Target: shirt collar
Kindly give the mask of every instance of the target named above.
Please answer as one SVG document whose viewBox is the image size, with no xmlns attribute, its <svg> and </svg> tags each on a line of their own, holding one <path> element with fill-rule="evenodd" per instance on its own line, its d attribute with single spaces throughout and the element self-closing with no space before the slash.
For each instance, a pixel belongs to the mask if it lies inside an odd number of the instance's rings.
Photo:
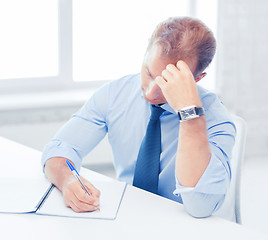
<svg viewBox="0 0 268 240">
<path fill-rule="evenodd" d="M 160 107 L 167 111 L 168 112 L 172 113 L 173 114 L 178 114 L 172 109 L 174 108 L 170 108 L 172 107 L 167 103 L 164 104 L 160 106 Z"/>
<path fill-rule="evenodd" d="M 177 114 L 171 107 L 168 103 L 166 103 L 158 107 L 164 108 L 163 109 L 170 113 L 175 114 Z M 146 101 L 144 98 L 142 90 L 140 88 L 140 93 L 141 97 L 145 100 L 143 101 Z"/>
</svg>

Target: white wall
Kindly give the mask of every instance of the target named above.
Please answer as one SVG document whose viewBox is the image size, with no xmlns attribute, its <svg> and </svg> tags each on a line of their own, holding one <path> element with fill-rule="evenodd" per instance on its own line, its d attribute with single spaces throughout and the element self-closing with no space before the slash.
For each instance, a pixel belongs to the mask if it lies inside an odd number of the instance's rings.
<svg viewBox="0 0 268 240">
<path fill-rule="evenodd" d="M 224 103 L 231 111 L 241 116 L 246 120 L 248 127 L 248 131 L 246 147 L 245 162 L 243 166 L 242 178 L 241 203 L 242 223 L 247 226 L 251 227 L 268 234 L 267 224 L 268 220 L 267 214 L 268 210 L 267 204 L 268 196 L 268 191 L 266 187 L 268 167 L 268 106 L 267 108 L 268 96 L 267 92 L 268 88 L 267 62 L 268 56 L 268 0 L 219 0 L 218 50 L 217 86 Z"/>
<path fill-rule="evenodd" d="M 246 152 L 246 158 L 261 157 L 268 156 L 268 109 L 267 105 L 268 99 L 268 77 L 267 73 L 268 57 L 268 1 L 264 0 L 219 0 L 218 50 L 218 58 L 217 85 L 224 103 L 231 110 L 247 120 L 248 128 L 248 134 Z"/>
</svg>

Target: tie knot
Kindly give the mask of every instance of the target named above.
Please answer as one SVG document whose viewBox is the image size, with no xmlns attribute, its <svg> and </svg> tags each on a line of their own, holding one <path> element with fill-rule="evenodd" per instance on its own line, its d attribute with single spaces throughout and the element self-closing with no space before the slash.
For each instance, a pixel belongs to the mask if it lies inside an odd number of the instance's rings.
<svg viewBox="0 0 268 240">
<path fill-rule="evenodd" d="M 158 120 L 160 116 L 165 110 L 160 107 L 154 106 L 156 105 L 151 105 L 151 114 L 150 119 L 153 120 Z"/>
</svg>

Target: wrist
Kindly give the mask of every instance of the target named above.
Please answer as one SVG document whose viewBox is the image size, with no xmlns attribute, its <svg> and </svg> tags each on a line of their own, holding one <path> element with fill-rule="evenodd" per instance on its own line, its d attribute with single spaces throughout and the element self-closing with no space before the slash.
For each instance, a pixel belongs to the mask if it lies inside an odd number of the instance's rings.
<svg viewBox="0 0 268 240">
<path fill-rule="evenodd" d="M 190 105 L 192 106 L 188 106 L 176 111 L 178 115 L 180 121 L 182 122 L 194 119 L 199 117 L 205 114 L 205 111 L 203 107 L 198 107 L 194 105 Z"/>
<path fill-rule="evenodd" d="M 171 104 L 170 102 L 171 107 L 173 108 L 175 112 L 177 112 L 181 110 L 190 106 L 202 107 L 203 105 L 202 101 L 199 99 L 194 99 L 190 100 L 181 102 L 183 101 L 177 101 L 176 105 L 175 103 Z"/>
<path fill-rule="evenodd" d="M 45 173 L 48 178 L 49 181 L 55 185 L 58 189 L 62 191 L 62 190 L 70 181 L 73 177 L 73 175 L 70 170 L 66 163 L 66 159 L 61 157 L 54 157 L 48 160 L 47 161 L 45 167 Z"/>
</svg>

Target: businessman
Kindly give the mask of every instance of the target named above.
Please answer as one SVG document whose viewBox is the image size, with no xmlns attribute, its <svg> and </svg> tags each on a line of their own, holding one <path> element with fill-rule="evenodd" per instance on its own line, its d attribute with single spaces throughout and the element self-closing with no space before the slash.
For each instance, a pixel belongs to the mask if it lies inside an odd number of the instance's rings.
<svg viewBox="0 0 268 240">
<path fill-rule="evenodd" d="M 112 148 L 116 173 L 118 179 L 140 188 L 181 203 L 189 214 L 195 217 L 208 217 L 220 207 L 224 199 L 229 183 L 231 174 L 229 163 L 235 139 L 235 127 L 227 111 L 216 95 L 195 84 L 207 75 L 204 71 L 211 62 L 216 51 L 216 43 L 212 33 L 202 22 L 191 18 L 170 18 L 157 26 L 150 39 L 144 58 L 140 74 L 129 75 L 109 83 L 99 89 L 84 105 L 59 131 L 51 142 L 47 144 L 43 153 L 42 162 L 47 178 L 62 191 L 65 204 L 76 212 L 93 211 L 99 207 L 99 197 L 101 193 L 85 179 L 83 180 L 92 196 L 88 196 L 73 177 L 65 162 L 66 158 L 79 169 L 81 165 L 82 158 L 96 146 L 107 133 Z M 103 61 L 103 71 L 110 62 Z"/>
</svg>

